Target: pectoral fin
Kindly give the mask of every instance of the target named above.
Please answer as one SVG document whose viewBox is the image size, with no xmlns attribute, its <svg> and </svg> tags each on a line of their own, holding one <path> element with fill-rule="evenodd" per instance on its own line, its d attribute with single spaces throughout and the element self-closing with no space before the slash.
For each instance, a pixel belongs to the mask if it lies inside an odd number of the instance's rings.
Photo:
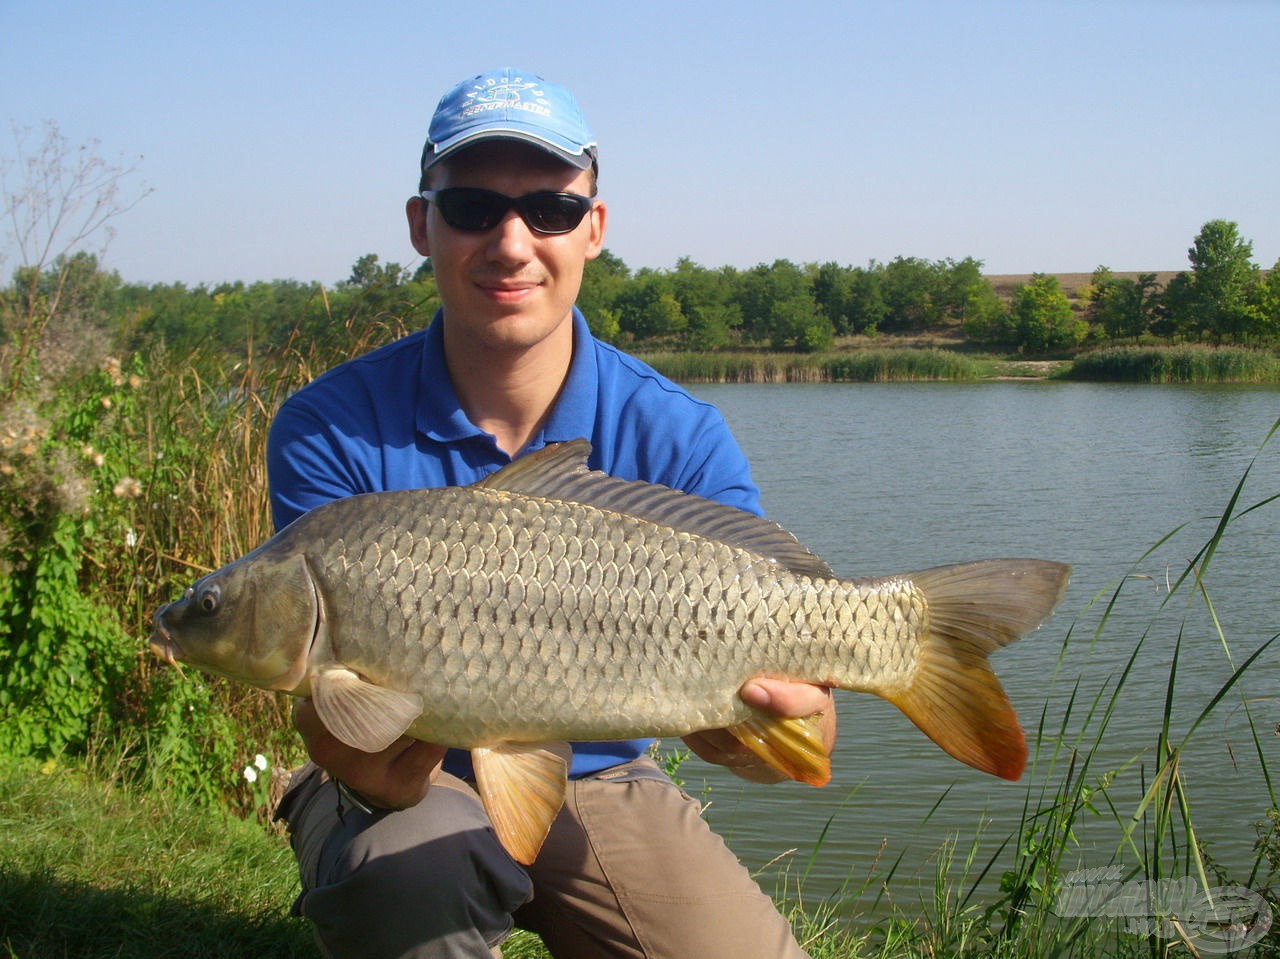
<svg viewBox="0 0 1280 959">
<path fill-rule="evenodd" d="M 505 742 L 489 747 L 476 747 L 471 752 L 479 791 L 487 813 L 501 842 L 514 859 L 526 866 L 534 861 L 564 800 L 568 771 L 572 756 L 570 747 L 564 742 L 530 743 Z"/>
<path fill-rule="evenodd" d="M 800 718 L 784 718 L 757 711 L 749 720 L 726 728 L 730 733 L 772 768 L 792 779 L 817 786 L 825 785 L 830 779 L 830 758 L 827 752 L 816 716 Z"/>
<path fill-rule="evenodd" d="M 319 670 L 312 676 L 310 686 L 317 713 L 327 729 L 345 744 L 367 752 L 379 752 L 398 739 L 422 712 L 422 701 L 418 695 L 396 691 L 368 682 L 346 667 L 330 667 Z"/>
</svg>

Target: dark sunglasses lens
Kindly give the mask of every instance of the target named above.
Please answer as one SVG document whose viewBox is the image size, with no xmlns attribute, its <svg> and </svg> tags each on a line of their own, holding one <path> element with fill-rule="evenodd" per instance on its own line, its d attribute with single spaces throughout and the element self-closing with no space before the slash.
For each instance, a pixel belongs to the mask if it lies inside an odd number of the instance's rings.
<svg viewBox="0 0 1280 959">
<path fill-rule="evenodd" d="M 547 192 L 530 194 L 516 200 L 498 192 L 477 188 L 459 187 L 445 189 L 435 193 L 434 198 L 445 221 L 453 228 L 468 231 L 486 231 L 496 226 L 514 205 L 529 226 L 535 231 L 546 234 L 560 234 L 570 232 L 576 228 L 592 205 L 590 198 L 577 195 Z"/>
<path fill-rule="evenodd" d="M 545 193 L 532 195 L 524 198 L 521 204 L 521 211 L 526 220 L 533 229 L 543 233 L 552 234 L 568 233 L 575 229 L 581 221 L 590 207 L 589 198 L 568 194 Z"/>
<path fill-rule="evenodd" d="M 479 231 L 491 229 L 502 219 L 510 205 L 509 198 L 491 191 L 462 188 L 440 190 L 435 196 L 441 214 L 447 223 L 454 228 L 471 231 Z"/>
</svg>

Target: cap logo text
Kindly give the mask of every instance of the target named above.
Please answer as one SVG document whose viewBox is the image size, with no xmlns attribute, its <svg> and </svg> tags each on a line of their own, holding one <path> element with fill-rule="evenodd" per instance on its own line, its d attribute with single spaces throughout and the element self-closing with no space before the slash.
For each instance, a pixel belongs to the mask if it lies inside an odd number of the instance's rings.
<svg viewBox="0 0 1280 959">
<path fill-rule="evenodd" d="M 551 110 L 543 92 L 536 82 L 526 82 L 520 77 L 514 77 L 509 80 L 489 79 L 466 94 L 468 103 L 461 111 L 462 118 L 468 118 L 496 109 L 527 111 L 541 116 L 551 116 Z"/>
</svg>

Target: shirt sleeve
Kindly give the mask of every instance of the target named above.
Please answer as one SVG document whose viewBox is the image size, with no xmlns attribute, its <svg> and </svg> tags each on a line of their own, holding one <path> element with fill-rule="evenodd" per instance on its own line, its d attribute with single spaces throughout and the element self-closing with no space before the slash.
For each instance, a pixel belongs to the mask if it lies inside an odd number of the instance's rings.
<svg viewBox="0 0 1280 959">
<path fill-rule="evenodd" d="M 752 478 L 748 461 L 718 409 L 707 414 L 702 430 L 698 433 L 686 466 L 686 476 L 681 482 L 680 489 L 759 515 L 763 515 L 759 490 Z"/>
<path fill-rule="evenodd" d="M 358 470 L 348 460 L 334 434 L 334 427 L 301 402 L 285 402 L 273 422 L 268 436 L 267 461 L 270 501 L 275 528 L 280 530 L 311 509 L 329 501 L 367 491 L 368 485 L 361 482 Z"/>
</svg>

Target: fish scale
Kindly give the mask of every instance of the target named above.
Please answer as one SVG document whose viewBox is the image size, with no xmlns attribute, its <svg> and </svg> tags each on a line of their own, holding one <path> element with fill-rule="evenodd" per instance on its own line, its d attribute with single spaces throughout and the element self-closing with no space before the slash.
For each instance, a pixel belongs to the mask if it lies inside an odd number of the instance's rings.
<svg viewBox="0 0 1280 959">
<path fill-rule="evenodd" d="M 430 676 L 415 688 L 434 704 L 431 729 L 443 742 L 463 747 L 508 739 L 538 725 L 546 735 L 574 740 L 619 738 L 636 732 L 664 735 L 740 722 L 750 713 L 735 692 L 751 675 L 816 676 L 859 688 L 900 681 L 909 673 L 911 633 L 920 629 L 920 611 L 902 616 L 910 584 L 891 590 L 873 583 L 799 579 L 764 558 L 648 522 L 578 504 L 516 499 L 500 492 L 463 488 L 386 495 L 368 505 L 368 518 L 349 516 L 341 539 L 310 538 L 304 549 L 330 607 L 344 611 L 326 653 L 372 681 L 402 687 L 405 675 Z M 873 635 L 875 642 L 835 642 L 834 624 L 875 622 L 887 615 L 893 626 Z M 637 714 L 631 686 L 666 690 Z M 371 592 L 382 597 L 380 604 L 363 601 Z"/>
<path fill-rule="evenodd" d="M 531 862 L 562 801 L 571 741 L 634 739 L 723 728 L 784 775 L 820 786 L 829 779 L 829 759 L 815 719 L 784 719 L 747 707 L 738 691 L 752 677 L 775 677 L 874 693 L 893 702 L 940 746 L 966 763 L 1007 778 L 1018 778 L 1026 761 L 1025 737 L 986 657 L 1040 624 L 1060 601 L 1069 567 L 1037 559 L 991 560 L 874 579 L 840 579 L 776 523 L 655 485 L 621 480 L 585 469 L 589 444 L 575 440 L 530 454 L 471 487 L 362 494 L 320 505 L 245 557 L 199 580 L 177 601 L 156 611 L 152 648 L 171 663 L 183 658 L 219 675 L 312 698 L 322 723 L 347 745 L 375 753 L 405 733 L 430 742 L 471 749 L 480 793 L 501 840 L 519 861 Z"/>
</svg>

